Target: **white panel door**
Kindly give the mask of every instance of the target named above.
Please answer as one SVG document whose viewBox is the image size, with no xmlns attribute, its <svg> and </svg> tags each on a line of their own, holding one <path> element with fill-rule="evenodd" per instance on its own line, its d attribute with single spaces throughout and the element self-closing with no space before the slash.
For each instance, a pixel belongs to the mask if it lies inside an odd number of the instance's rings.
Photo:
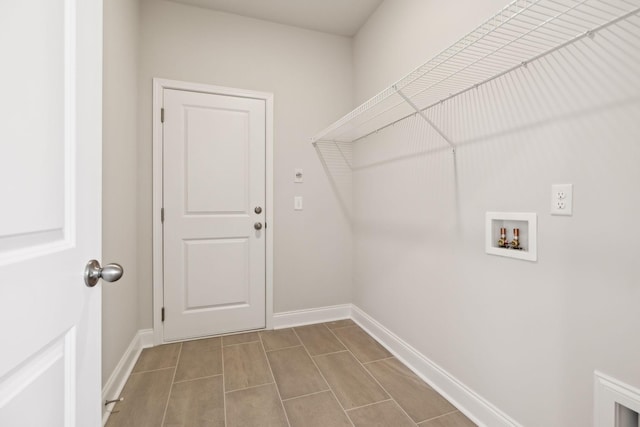
<svg viewBox="0 0 640 427">
<path fill-rule="evenodd" d="M 265 327 L 265 122 L 265 101 L 260 99 L 167 89 L 163 93 L 164 118 L 163 129 L 164 277 L 164 339 L 168 341 Z"/>
<path fill-rule="evenodd" d="M 0 313 L 0 425 L 4 427 L 59 426 L 99 426 L 101 417 L 100 373 L 101 289 L 84 286 L 83 268 L 90 258 L 99 258 L 101 241 L 101 125 L 102 5 L 101 0 L 23 0 L 0 2 L 0 40 L 2 93 L 0 99 Z"/>
</svg>

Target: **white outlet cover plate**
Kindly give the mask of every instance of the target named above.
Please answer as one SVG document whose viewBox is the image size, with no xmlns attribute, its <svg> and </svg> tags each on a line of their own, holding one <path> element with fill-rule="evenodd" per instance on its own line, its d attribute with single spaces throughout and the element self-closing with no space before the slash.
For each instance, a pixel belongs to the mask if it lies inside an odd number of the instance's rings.
<svg viewBox="0 0 640 427">
<path fill-rule="evenodd" d="M 551 188 L 551 201 L 550 214 L 558 216 L 571 216 L 572 212 L 573 196 L 572 197 L 573 184 L 553 184 Z"/>
<path fill-rule="evenodd" d="M 302 196 L 295 196 L 294 199 L 294 210 L 303 210 L 303 200 Z"/>
</svg>

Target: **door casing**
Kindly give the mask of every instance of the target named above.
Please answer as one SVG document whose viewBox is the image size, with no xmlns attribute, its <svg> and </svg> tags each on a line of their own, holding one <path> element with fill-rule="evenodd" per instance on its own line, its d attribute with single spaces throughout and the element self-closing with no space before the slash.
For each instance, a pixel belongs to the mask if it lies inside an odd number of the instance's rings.
<svg viewBox="0 0 640 427">
<path fill-rule="evenodd" d="M 264 100 L 266 108 L 265 139 L 265 174 L 265 197 L 266 203 L 265 210 L 266 234 L 265 297 L 266 329 L 273 329 L 273 233 L 274 229 L 273 212 L 273 107 L 274 95 L 270 93 L 196 83 L 173 80 L 154 78 L 153 83 L 152 143 L 153 149 L 153 208 L 152 217 L 153 239 L 153 327 L 154 345 L 164 344 L 161 314 L 164 298 L 163 255 L 162 247 L 163 243 L 163 233 L 161 215 L 161 210 L 163 206 L 163 152 L 162 147 L 163 139 L 161 112 L 164 89 L 181 90 L 230 96 L 245 97 Z"/>
</svg>

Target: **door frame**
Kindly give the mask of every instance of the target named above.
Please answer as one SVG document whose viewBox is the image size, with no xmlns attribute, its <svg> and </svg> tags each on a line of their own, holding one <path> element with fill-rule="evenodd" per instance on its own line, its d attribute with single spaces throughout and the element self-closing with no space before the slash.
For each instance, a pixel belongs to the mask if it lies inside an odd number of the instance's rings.
<svg viewBox="0 0 640 427">
<path fill-rule="evenodd" d="M 152 220 L 153 234 L 153 336 L 154 346 L 165 343 L 162 326 L 161 313 L 164 298 L 163 255 L 162 251 L 163 243 L 163 231 L 161 217 L 161 209 L 163 205 L 163 152 L 162 148 L 163 136 L 161 117 L 161 110 L 163 103 L 163 93 L 165 89 L 170 89 L 265 100 L 265 106 L 265 223 L 269 225 L 265 229 L 266 234 L 265 271 L 265 329 L 273 329 L 273 234 L 274 230 L 273 211 L 273 109 L 274 95 L 270 93 L 158 78 L 153 78 L 152 142 L 153 162 Z"/>
</svg>

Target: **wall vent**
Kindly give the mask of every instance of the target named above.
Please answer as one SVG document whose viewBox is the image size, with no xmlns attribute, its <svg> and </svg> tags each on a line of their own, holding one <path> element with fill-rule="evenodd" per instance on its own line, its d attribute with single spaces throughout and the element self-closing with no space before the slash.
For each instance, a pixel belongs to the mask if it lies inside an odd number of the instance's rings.
<svg viewBox="0 0 640 427">
<path fill-rule="evenodd" d="M 595 398 L 594 427 L 640 427 L 640 421 L 639 417 L 640 409 L 640 390 L 595 370 Z"/>
<path fill-rule="evenodd" d="M 616 412 L 615 427 L 640 427 L 639 416 L 638 412 L 623 405 L 616 402 Z"/>
</svg>

